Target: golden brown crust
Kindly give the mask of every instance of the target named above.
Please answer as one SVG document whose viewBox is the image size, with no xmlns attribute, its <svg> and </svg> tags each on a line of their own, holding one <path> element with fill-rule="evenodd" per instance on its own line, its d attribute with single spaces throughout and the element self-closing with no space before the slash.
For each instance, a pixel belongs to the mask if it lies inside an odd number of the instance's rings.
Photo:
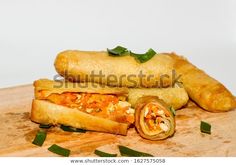
<svg viewBox="0 0 236 165">
<path fill-rule="evenodd" d="M 34 82 L 35 92 L 35 98 L 38 99 L 42 99 L 40 93 L 43 89 L 44 91 L 44 96 L 46 97 L 53 93 L 57 93 L 60 94 L 64 92 L 71 92 L 92 93 L 107 94 L 122 95 L 126 96 L 128 93 L 128 89 L 123 87 L 111 87 L 95 83 L 83 82 L 79 83 L 75 83 L 63 81 L 56 81 L 45 79 L 41 79 Z"/>
<path fill-rule="evenodd" d="M 219 82 L 208 75 L 203 71 L 199 69 L 195 66 L 182 57 L 172 53 L 173 54 L 165 54 L 174 59 L 175 63 L 174 67 L 181 76 L 181 80 L 183 83 L 184 87 L 188 93 L 191 99 L 193 100 L 200 106 L 206 110 L 213 112 L 221 112 L 230 110 L 235 108 L 236 106 L 236 102 L 234 97 L 226 87 Z"/>
<path fill-rule="evenodd" d="M 160 86 L 160 77 L 165 74 L 171 76 L 173 67 L 173 60 L 169 57 L 165 55 L 158 54 L 148 61 L 144 63 L 140 63 L 136 61 L 133 57 L 129 56 L 115 57 L 109 56 L 107 52 L 103 51 L 84 51 L 72 50 L 68 50 L 58 54 L 54 64 L 57 72 L 64 77 L 71 80 L 76 81 L 84 81 L 95 82 L 112 86 L 140 87 L 153 87 Z M 166 86 L 171 84 L 171 78 L 163 78 L 163 85 Z M 97 77 L 91 78 L 91 73 L 93 72 L 98 75 L 101 70 L 104 77 Z M 139 76 L 141 71 L 145 77 Z M 115 80 L 114 75 L 117 79 Z M 153 75 L 150 77 L 148 76 Z"/>
<path fill-rule="evenodd" d="M 170 106 L 172 106 L 176 109 L 180 109 L 182 107 L 188 102 L 189 98 L 187 93 L 184 88 L 174 87 L 176 88 L 129 88 L 129 91 L 128 100 L 134 108 L 134 106 L 135 104 L 140 97 L 145 96 L 156 96 L 160 99 L 162 100 Z"/>
<path fill-rule="evenodd" d="M 165 102 L 159 99 L 158 97 L 154 96 L 146 96 L 139 98 L 135 106 L 135 126 L 141 137 L 151 140 L 160 140 L 168 138 L 168 137 L 173 135 L 175 131 L 175 118 L 169 108 L 165 103 Z M 154 102 L 159 105 L 158 106 L 167 111 L 169 111 L 170 117 L 168 117 L 168 121 L 170 122 L 170 128 L 168 132 L 162 132 L 158 134 L 152 135 L 150 135 L 147 133 L 148 132 L 143 130 L 141 125 L 144 124 L 140 122 L 145 122 L 141 119 L 143 118 L 142 113 L 144 113 L 144 108 L 149 102 Z"/>
<path fill-rule="evenodd" d="M 40 100 L 33 100 L 32 104 L 31 119 L 33 121 L 37 123 L 46 124 L 51 124 L 56 125 L 61 124 L 83 129 L 88 130 L 103 132 L 105 132 L 115 134 L 125 135 L 127 134 L 128 124 L 115 122 L 115 121 L 110 120 L 94 116 L 88 114 L 80 111 L 76 109 L 69 108 L 51 103 L 46 101 Z"/>
</svg>

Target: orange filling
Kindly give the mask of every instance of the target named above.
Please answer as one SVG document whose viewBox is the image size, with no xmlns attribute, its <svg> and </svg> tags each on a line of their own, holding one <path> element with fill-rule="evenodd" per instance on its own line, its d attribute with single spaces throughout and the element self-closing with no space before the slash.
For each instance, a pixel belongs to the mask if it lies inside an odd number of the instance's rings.
<svg viewBox="0 0 236 165">
<path fill-rule="evenodd" d="M 108 95 L 98 94 L 86 93 L 82 93 L 64 92 L 66 93 L 58 94 L 53 94 L 49 95 L 46 99 L 56 104 L 64 106 L 71 108 L 75 108 L 79 110 L 90 114 L 96 116 L 106 118 L 120 122 L 131 123 L 135 122 L 134 121 L 134 114 L 130 112 L 130 104 L 125 101 L 121 101 L 122 99 L 115 95 L 107 94 Z"/>
<path fill-rule="evenodd" d="M 154 130 L 163 129 L 160 126 L 162 122 L 163 124 L 163 118 L 169 117 L 170 115 L 169 111 L 166 110 L 162 108 L 159 108 L 157 104 L 150 104 L 152 103 L 148 104 L 145 108 L 145 110 L 144 114 L 145 112 L 144 118 L 147 125 L 150 130 Z"/>
</svg>

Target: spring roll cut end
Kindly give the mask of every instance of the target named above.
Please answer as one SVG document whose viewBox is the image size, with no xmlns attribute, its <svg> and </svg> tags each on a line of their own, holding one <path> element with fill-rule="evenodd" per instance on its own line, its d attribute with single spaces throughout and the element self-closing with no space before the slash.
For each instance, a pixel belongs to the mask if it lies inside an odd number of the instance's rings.
<svg viewBox="0 0 236 165">
<path fill-rule="evenodd" d="M 157 98 L 158 97 L 150 96 L 146 96 L 139 99 L 136 105 L 135 121 L 135 125 L 138 132 L 139 132 L 140 136 L 146 139 L 153 140 L 161 140 L 173 135 L 175 131 L 175 120 L 173 115 L 165 103 Z"/>
</svg>

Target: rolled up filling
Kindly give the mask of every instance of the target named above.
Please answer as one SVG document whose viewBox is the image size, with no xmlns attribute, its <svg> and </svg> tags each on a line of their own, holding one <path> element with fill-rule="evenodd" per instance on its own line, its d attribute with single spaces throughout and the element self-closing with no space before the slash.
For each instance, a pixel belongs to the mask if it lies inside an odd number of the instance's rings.
<svg viewBox="0 0 236 165">
<path fill-rule="evenodd" d="M 56 93 L 53 93 L 45 97 L 44 96 L 44 90 L 42 90 L 39 95 L 41 99 L 52 102 L 53 103 L 78 110 L 89 114 L 95 116 L 100 117 L 122 123 L 126 123 L 130 124 L 134 123 L 134 109 L 131 108 L 131 104 L 124 100 L 125 99 L 124 97 L 110 94 L 85 93 L 75 92 L 64 92 L 60 94 Z"/>
<path fill-rule="evenodd" d="M 154 96 L 144 96 L 139 99 L 136 104 L 135 109 L 135 125 L 137 130 L 142 137 L 146 139 L 153 140 L 159 140 L 164 139 L 174 134 L 175 130 L 175 121 L 174 117 L 172 113 L 166 104 L 161 100 Z"/>
</svg>

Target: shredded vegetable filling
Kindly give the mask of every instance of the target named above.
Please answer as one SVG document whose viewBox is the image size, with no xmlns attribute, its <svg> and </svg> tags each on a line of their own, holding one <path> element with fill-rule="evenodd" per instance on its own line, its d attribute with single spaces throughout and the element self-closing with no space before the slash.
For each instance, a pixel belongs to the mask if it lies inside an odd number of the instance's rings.
<svg viewBox="0 0 236 165">
<path fill-rule="evenodd" d="M 158 107 L 158 105 L 154 103 L 150 103 L 146 105 L 144 111 L 144 118 L 145 124 L 149 129 L 151 131 L 161 131 L 168 132 L 170 128 L 169 124 L 169 120 L 168 122 L 167 117 L 170 117 L 170 115 L 168 111 L 160 107 Z"/>
<path fill-rule="evenodd" d="M 126 101 L 121 97 L 115 95 L 107 94 L 106 95 L 100 94 L 86 93 L 82 93 L 64 92 L 66 93 L 58 94 L 50 94 L 46 99 L 53 103 L 71 108 L 74 108 L 92 115 L 110 119 L 113 120 L 121 122 L 132 123 L 134 122 L 134 109 L 131 108 L 131 104 Z"/>
</svg>

